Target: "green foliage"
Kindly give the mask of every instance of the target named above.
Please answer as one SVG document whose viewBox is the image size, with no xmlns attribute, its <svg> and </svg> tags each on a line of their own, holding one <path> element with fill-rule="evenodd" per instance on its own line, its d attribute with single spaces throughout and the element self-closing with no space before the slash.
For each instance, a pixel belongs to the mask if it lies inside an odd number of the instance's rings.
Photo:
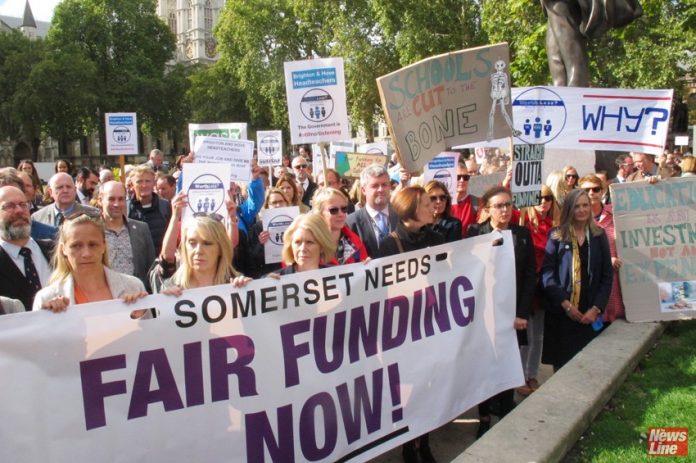
<svg viewBox="0 0 696 463">
<path fill-rule="evenodd" d="M 100 124 L 105 112 L 133 111 L 138 113 L 138 120 L 146 131 L 159 131 L 174 125 L 183 124 L 184 116 L 181 109 L 167 107 L 173 105 L 181 105 L 187 81 L 180 70 L 175 69 L 167 75 L 165 65 L 173 56 L 175 42 L 173 34 L 168 27 L 155 13 L 156 1 L 150 0 L 64 0 L 55 9 L 53 22 L 48 37 L 50 53 L 65 53 L 69 51 L 77 62 L 90 62 L 99 85 L 86 89 L 92 95 L 83 95 L 85 101 L 92 97 L 96 103 L 88 113 L 82 115 L 82 119 L 91 119 L 91 124 Z M 84 123 L 75 119 L 72 130 Z"/>
<path fill-rule="evenodd" d="M 0 137 L 18 139 L 23 137 L 29 139 L 40 137 L 40 124 L 36 119 L 36 115 L 26 110 L 26 96 L 32 90 L 27 81 L 32 71 L 32 67 L 41 60 L 43 54 L 44 42 L 40 40 L 34 41 L 29 40 L 16 30 L 8 33 L 0 33 Z"/>
<path fill-rule="evenodd" d="M 225 63 L 221 61 L 211 66 L 200 66 L 193 68 L 188 78 L 190 84 L 186 95 L 186 99 L 191 110 L 190 121 L 196 123 L 229 122 L 236 122 L 251 121 L 249 113 L 246 108 L 244 95 L 237 86 L 235 76 L 230 73 Z M 263 120 L 257 119 L 253 121 L 256 126 L 262 126 L 267 123 Z"/>
<path fill-rule="evenodd" d="M 578 445 L 565 460 L 569 462 L 619 462 L 654 461 L 654 457 L 647 457 L 647 435 L 649 427 L 684 427 L 690 430 L 689 452 L 693 455 L 694 441 L 693 431 L 696 427 L 696 320 L 672 323 L 655 348 L 645 360 L 641 369 L 629 377 L 611 402 L 611 407 L 601 414 Z"/>
</svg>

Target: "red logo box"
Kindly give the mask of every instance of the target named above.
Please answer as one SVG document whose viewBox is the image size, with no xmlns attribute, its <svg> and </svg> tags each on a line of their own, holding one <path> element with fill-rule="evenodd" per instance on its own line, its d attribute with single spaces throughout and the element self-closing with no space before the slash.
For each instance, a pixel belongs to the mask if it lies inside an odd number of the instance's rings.
<svg viewBox="0 0 696 463">
<path fill-rule="evenodd" d="M 688 428 L 648 428 L 648 443 L 647 454 L 650 456 L 688 456 Z"/>
</svg>

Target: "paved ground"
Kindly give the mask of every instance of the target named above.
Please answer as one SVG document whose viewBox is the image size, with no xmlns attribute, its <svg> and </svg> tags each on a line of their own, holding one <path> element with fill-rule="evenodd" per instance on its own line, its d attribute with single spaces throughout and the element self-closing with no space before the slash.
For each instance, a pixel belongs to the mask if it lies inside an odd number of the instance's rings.
<svg viewBox="0 0 696 463">
<path fill-rule="evenodd" d="M 478 427 L 478 415 L 476 407 L 463 414 L 457 419 L 430 433 L 430 442 L 432 451 L 438 463 L 442 463 L 451 462 L 465 450 L 470 445 L 475 441 L 475 434 Z M 371 463 L 398 463 L 402 462 L 401 453 L 401 446 L 388 452 L 372 460 Z M 552 374 L 552 368 L 546 365 L 542 365 L 539 372 L 538 380 L 543 384 Z M 521 402 L 524 398 L 516 394 L 516 401 Z M 493 424 L 498 420 L 493 415 Z"/>
</svg>

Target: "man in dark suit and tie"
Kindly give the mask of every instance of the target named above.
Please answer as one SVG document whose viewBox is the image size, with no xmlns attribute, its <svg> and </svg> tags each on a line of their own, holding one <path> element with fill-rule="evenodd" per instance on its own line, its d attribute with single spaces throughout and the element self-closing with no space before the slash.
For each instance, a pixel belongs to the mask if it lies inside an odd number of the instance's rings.
<svg viewBox="0 0 696 463">
<path fill-rule="evenodd" d="M 37 242 L 31 238 L 31 217 L 29 213 L 30 205 L 23 191 L 13 186 L 1 186 L 0 191 L 0 295 L 14 299 L 19 299 L 27 310 L 31 310 L 34 298 L 37 292 L 48 283 L 51 272 L 49 261 L 51 242 Z"/>
<path fill-rule="evenodd" d="M 292 167 L 298 183 L 302 186 L 304 193 L 303 192 L 302 202 L 309 207 L 311 206 L 311 200 L 315 192 L 318 187 L 316 183 L 310 180 L 308 174 L 308 170 L 309 166 L 307 160 L 302 156 L 299 155 L 292 159 Z"/>
<path fill-rule="evenodd" d="M 374 164 L 364 169 L 361 173 L 360 180 L 361 190 L 366 199 L 365 207 L 349 215 L 346 223 L 360 238 L 366 247 L 369 256 L 373 258 L 379 257 L 379 244 L 391 231 L 395 230 L 398 223 L 398 217 L 391 210 L 389 204 L 391 189 L 390 177 L 386 168 L 382 165 Z"/>
<path fill-rule="evenodd" d="M 149 286 L 147 277 L 149 269 L 156 257 L 155 249 L 149 227 L 146 223 L 132 219 L 126 219 L 127 200 L 125 187 L 118 181 L 109 181 L 104 184 L 99 194 L 102 206 L 102 216 L 105 222 L 107 247 L 111 268 L 119 272 L 135 276 L 141 280 L 147 288 Z"/>
</svg>

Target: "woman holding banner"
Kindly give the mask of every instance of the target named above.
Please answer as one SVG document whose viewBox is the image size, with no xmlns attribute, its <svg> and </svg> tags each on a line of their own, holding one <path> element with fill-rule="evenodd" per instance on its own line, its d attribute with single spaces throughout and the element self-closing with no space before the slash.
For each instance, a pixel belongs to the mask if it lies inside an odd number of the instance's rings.
<svg viewBox="0 0 696 463">
<path fill-rule="evenodd" d="M 268 274 L 274 278 L 289 274 L 320 269 L 326 267 L 325 263 L 334 255 L 336 249 L 328 227 L 322 218 L 317 214 L 301 214 L 295 218 L 283 235 L 284 246 L 282 252 L 282 257 L 285 267 L 280 272 Z"/>
<path fill-rule="evenodd" d="M 64 312 L 68 306 L 92 302 L 105 301 L 119 298 L 129 304 L 147 295 L 143 283 L 136 277 L 116 272 L 108 267 L 108 260 L 105 235 L 105 226 L 99 214 L 78 213 L 78 215 L 66 217 L 60 229 L 57 246 L 53 259 L 54 271 L 50 279 L 50 284 L 39 291 L 34 299 L 33 310 L 45 309 L 54 312 Z M 131 315 L 134 319 L 144 315 L 145 311 L 135 311 Z"/>
<path fill-rule="evenodd" d="M 434 229 L 444 236 L 446 242 L 452 242 L 462 239 L 462 222 L 451 215 L 451 197 L 445 185 L 439 181 L 433 180 L 426 184 L 424 188 L 429 197 L 433 207 L 434 219 Z"/>
<path fill-rule="evenodd" d="M 542 269 L 542 282 L 548 302 L 545 319 L 542 362 L 553 365 L 554 370 L 558 370 L 595 337 L 601 328 L 601 320 L 597 320 L 606 307 L 612 287 L 613 275 L 610 250 L 606 234 L 594 221 L 587 192 L 580 188 L 568 193 L 562 207 L 559 226 L 551 231 L 546 247 Z"/>
<path fill-rule="evenodd" d="M 445 239 L 442 235 L 433 229 L 434 216 L 432 203 L 428 194 L 422 186 L 409 186 L 399 190 L 392 198 L 391 205 L 399 220 L 396 230 L 389 233 L 380 245 L 380 256 L 385 257 L 445 243 Z M 422 462 L 435 462 L 429 444 L 429 435 L 427 433 L 403 445 L 402 450 L 403 459 L 405 463 L 418 463 L 418 453 Z"/>
<path fill-rule="evenodd" d="M 526 331 L 530 308 L 533 296 L 536 276 L 533 244 L 529 231 L 524 227 L 511 223 L 512 215 L 512 198 L 510 190 L 502 186 L 494 186 L 485 192 L 481 199 L 482 211 L 478 224 L 473 224 L 468 227 L 467 237 L 471 237 L 508 230 L 512 232 L 512 241 L 515 257 L 516 297 L 514 328 L 517 332 L 518 342 L 521 346 L 527 344 Z M 514 408 L 514 388 L 502 392 L 493 397 L 479 404 L 479 427 L 477 433 L 477 439 L 489 430 L 491 421 L 490 409 L 492 404 L 496 401 L 500 403 L 500 417 L 502 418 Z"/>
<path fill-rule="evenodd" d="M 238 287 L 246 285 L 252 279 L 242 275 L 234 269 L 232 264 L 233 254 L 233 248 L 225 226 L 222 222 L 222 217 L 217 214 L 207 214 L 194 217 L 186 221 L 182 227 L 182 233 L 179 251 L 180 256 L 178 268 L 170 278 L 164 281 L 162 293 L 178 296 L 186 289 L 203 287 L 231 283 Z"/>
<path fill-rule="evenodd" d="M 602 316 L 604 322 L 611 322 L 619 318 L 625 318 L 625 310 L 622 297 L 618 272 L 623 264 L 617 254 L 612 204 L 603 204 L 602 199 L 606 189 L 605 183 L 595 175 L 588 175 L 579 180 L 580 188 L 587 192 L 590 202 L 592 213 L 596 223 L 604 230 L 607 238 L 611 255 L 611 259 L 613 270 L 613 280 L 611 292 L 604 312 Z"/>
<path fill-rule="evenodd" d="M 368 257 L 367 251 L 359 236 L 345 224 L 349 208 L 349 200 L 346 194 L 340 190 L 333 188 L 322 188 L 315 193 L 312 204 L 312 212 L 320 215 L 328 227 L 336 250 L 335 255 L 327 262 L 332 265 L 339 265 L 365 261 Z"/>
<path fill-rule="evenodd" d="M 265 261 L 265 245 L 270 239 L 270 235 L 268 231 L 263 229 L 263 222 L 259 217 L 249 230 L 249 243 L 247 255 L 243 263 L 236 264 L 245 274 L 253 278 L 259 278 L 271 272 L 279 271 L 281 267 L 281 263 L 273 263 L 267 264 Z M 266 198 L 262 207 L 262 211 L 265 210 L 286 207 L 290 206 L 289 202 L 283 192 L 276 188 L 272 188 L 267 191 Z M 234 253 L 236 257 L 240 253 Z M 238 262 L 236 258 L 234 262 Z"/>
</svg>

